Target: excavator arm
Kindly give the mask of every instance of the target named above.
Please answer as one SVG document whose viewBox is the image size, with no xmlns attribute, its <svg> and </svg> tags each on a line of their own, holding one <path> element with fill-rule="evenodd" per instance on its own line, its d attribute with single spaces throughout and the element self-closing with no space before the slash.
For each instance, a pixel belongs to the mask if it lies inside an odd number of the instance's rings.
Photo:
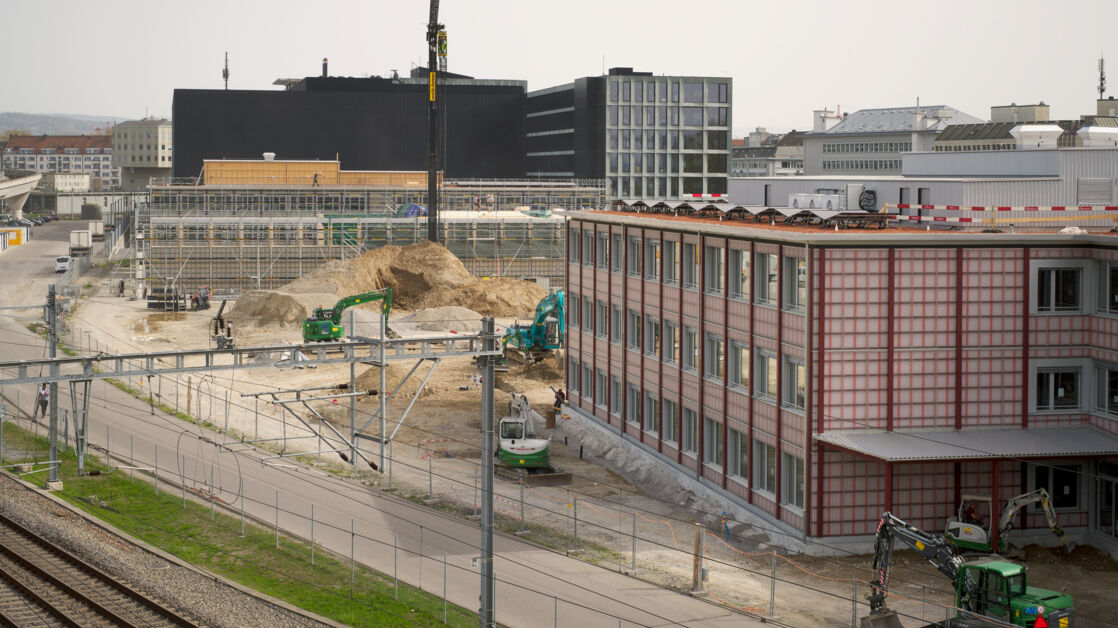
<svg viewBox="0 0 1118 628">
<path fill-rule="evenodd" d="M 886 611 L 885 600 L 888 590 L 888 580 L 894 543 L 898 539 L 916 551 L 941 572 L 954 582 L 962 562 L 953 549 L 941 536 L 927 533 L 911 525 L 886 511 L 880 518 L 875 539 L 875 551 L 873 565 L 873 572 L 870 582 L 872 591 L 868 598 L 872 616 Z"/>
<path fill-rule="evenodd" d="M 390 313 L 392 298 L 392 289 L 388 287 L 382 289 L 345 297 L 341 299 L 329 310 L 324 310 L 320 313 L 316 311 L 316 316 L 323 320 L 329 320 L 334 324 L 339 324 L 341 320 L 341 315 L 344 310 L 357 304 L 380 300 L 382 302 L 381 309 L 382 313 L 386 316 Z"/>
<path fill-rule="evenodd" d="M 1015 516 L 1021 509 L 1030 504 L 1039 503 L 1047 521 L 1049 527 L 1065 546 L 1069 552 L 1073 549 L 1073 543 L 1060 526 L 1048 493 L 1043 487 L 1030 492 L 1009 499 L 999 518 L 999 534 L 1003 539 L 1009 531 L 1013 529 L 1013 520 Z"/>
</svg>

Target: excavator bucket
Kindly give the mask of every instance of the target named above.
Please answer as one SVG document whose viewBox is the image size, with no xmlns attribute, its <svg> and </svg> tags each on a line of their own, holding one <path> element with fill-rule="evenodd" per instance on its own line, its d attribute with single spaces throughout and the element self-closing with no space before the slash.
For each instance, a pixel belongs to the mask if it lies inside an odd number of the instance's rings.
<svg viewBox="0 0 1118 628">
<path fill-rule="evenodd" d="M 865 616 L 860 619 L 860 628 L 903 628 L 900 618 L 895 611 L 886 609 L 885 611 L 874 615 Z"/>
</svg>

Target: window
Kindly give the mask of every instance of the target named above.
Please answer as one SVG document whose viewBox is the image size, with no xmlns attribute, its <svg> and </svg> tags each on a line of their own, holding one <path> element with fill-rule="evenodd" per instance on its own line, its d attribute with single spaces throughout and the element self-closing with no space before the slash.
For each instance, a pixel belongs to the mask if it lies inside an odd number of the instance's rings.
<svg viewBox="0 0 1118 628">
<path fill-rule="evenodd" d="M 594 234 L 590 231 L 584 231 L 583 234 L 582 257 L 583 255 L 582 263 L 585 265 L 592 265 L 592 261 L 594 241 Z"/>
<path fill-rule="evenodd" d="M 592 331 L 592 326 L 594 322 L 593 301 L 590 297 L 584 296 L 582 302 L 581 322 L 586 331 Z"/>
<path fill-rule="evenodd" d="M 720 338 L 706 332 L 704 339 L 705 346 L 704 359 L 704 377 L 721 380 L 724 375 L 724 341 Z"/>
<path fill-rule="evenodd" d="M 572 291 L 569 297 L 570 301 L 573 305 L 570 312 L 569 321 L 569 327 L 574 328 L 578 328 L 580 324 L 580 319 L 579 315 L 580 311 L 579 305 L 580 301 L 578 295 Z"/>
<path fill-rule="evenodd" d="M 1072 312 L 1080 310 L 1080 269 L 1075 268 L 1038 269 L 1037 276 L 1037 312 Z"/>
<path fill-rule="evenodd" d="M 610 309 L 610 341 L 614 343 L 621 343 L 621 334 L 622 316 L 621 307 L 617 305 L 612 305 Z"/>
<path fill-rule="evenodd" d="M 781 499 L 783 504 L 797 508 L 802 509 L 804 505 L 804 460 L 788 453 L 782 453 L 782 482 Z"/>
<path fill-rule="evenodd" d="M 1061 509 L 1079 509 L 1079 501 L 1080 465 L 1030 465 L 1033 473 L 1034 488 L 1044 488 L 1049 494 L 1054 508 Z"/>
<path fill-rule="evenodd" d="M 695 329 L 688 326 L 684 326 L 682 340 L 682 367 L 687 370 L 695 370 L 697 367 L 699 350 L 697 333 Z"/>
<path fill-rule="evenodd" d="M 618 100 L 618 96 L 619 88 L 618 81 L 610 81 L 609 86 L 609 97 L 611 102 L 615 102 Z"/>
<path fill-rule="evenodd" d="M 682 412 L 681 441 L 681 450 L 686 453 L 695 453 L 697 446 L 697 429 L 696 412 L 689 408 L 684 407 Z"/>
<path fill-rule="evenodd" d="M 733 428 L 728 428 L 727 433 L 727 475 L 738 478 L 744 481 L 746 479 L 748 471 L 748 452 L 747 448 L 748 440 L 746 436 Z"/>
<path fill-rule="evenodd" d="M 636 385 L 628 384 L 627 389 L 627 395 L 625 412 L 626 414 L 626 422 L 636 425 L 640 424 L 641 399 L 640 390 Z"/>
<path fill-rule="evenodd" d="M 659 276 L 660 250 L 660 245 L 659 241 L 653 240 L 649 240 L 645 242 L 645 265 L 644 278 L 651 280 L 656 280 Z"/>
<path fill-rule="evenodd" d="M 706 246 L 704 249 L 704 291 L 711 294 L 722 294 L 724 278 L 723 259 L 723 247 Z"/>
<path fill-rule="evenodd" d="M 737 342 L 731 342 L 728 358 L 729 384 L 732 387 L 741 389 L 748 393 L 750 389 L 749 384 L 750 351 L 748 347 Z"/>
<path fill-rule="evenodd" d="M 626 348 L 640 349 L 641 336 L 640 314 L 630 308 L 627 313 Z"/>
<path fill-rule="evenodd" d="M 679 280 L 678 273 L 678 257 L 679 243 L 674 241 L 665 241 L 663 246 L 664 284 L 674 284 Z"/>
<path fill-rule="evenodd" d="M 680 342 L 677 324 L 666 320 L 663 324 L 663 360 L 665 363 L 678 364 L 680 355 Z"/>
<path fill-rule="evenodd" d="M 770 254 L 758 254 L 757 259 L 756 288 L 755 286 L 756 301 L 760 303 L 774 304 L 777 297 L 777 256 Z"/>
<path fill-rule="evenodd" d="M 777 360 L 775 355 L 767 351 L 760 350 L 756 352 L 756 358 L 755 369 L 756 377 L 753 382 L 757 384 L 756 393 L 758 396 L 776 399 L 777 395 Z"/>
<path fill-rule="evenodd" d="M 579 377 L 579 364 L 577 360 L 573 358 L 568 358 L 568 368 L 567 372 L 569 376 L 568 387 L 570 392 L 578 392 L 580 389 L 578 375 Z"/>
<path fill-rule="evenodd" d="M 621 413 L 621 399 L 622 389 L 619 378 L 616 376 L 611 375 L 609 379 L 610 384 L 609 391 L 609 412 L 616 415 Z"/>
<path fill-rule="evenodd" d="M 660 348 L 660 338 L 661 328 L 659 319 L 650 315 L 645 315 L 643 351 L 647 356 L 659 358 Z"/>
<path fill-rule="evenodd" d="M 608 322 L 607 318 L 608 314 L 608 308 L 606 303 L 601 301 L 596 301 L 596 308 L 595 331 L 597 336 L 601 337 L 605 337 L 607 332 Z"/>
<path fill-rule="evenodd" d="M 683 90 L 684 96 L 684 102 L 691 103 L 703 103 L 703 83 L 699 82 L 688 82 L 684 84 Z"/>
<path fill-rule="evenodd" d="M 632 87 L 630 81 L 622 81 L 622 100 L 627 102 L 631 100 L 631 91 Z"/>
<path fill-rule="evenodd" d="M 580 251 L 579 247 L 580 241 L 580 234 L 579 230 L 571 230 L 569 237 L 569 257 L 571 262 L 576 263 L 580 262 Z"/>
<path fill-rule="evenodd" d="M 605 408 L 607 396 L 606 374 L 600 369 L 595 369 L 595 377 L 594 400 L 595 405 Z"/>
<path fill-rule="evenodd" d="M 704 417 L 703 452 L 703 461 L 708 464 L 721 465 L 723 461 L 724 445 L 722 434 L 722 425 L 718 422 L 708 417 Z"/>
<path fill-rule="evenodd" d="M 784 309 L 802 311 L 806 306 L 807 295 L 806 278 L 806 263 L 804 259 L 793 257 L 784 257 Z"/>
<path fill-rule="evenodd" d="M 750 291 L 750 266 L 749 251 L 736 250 L 730 249 L 729 266 L 728 272 L 730 273 L 729 294 L 730 298 L 748 299 Z"/>
<path fill-rule="evenodd" d="M 805 409 L 805 369 L 803 361 L 795 358 L 784 357 L 784 370 L 782 382 L 783 389 L 782 402 L 785 406 L 789 406 L 800 409 Z"/>
<path fill-rule="evenodd" d="M 597 236 L 596 263 L 596 268 L 605 269 L 607 266 L 607 257 L 608 235 L 605 233 L 599 233 Z"/>
<path fill-rule="evenodd" d="M 1079 405 L 1079 388 L 1078 384 L 1079 374 L 1078 368 L 1072 368 L 1054 369 L 1038 369 L 1036 376 L 1036 407 L 1037 411 L 1046 410 L 1077 409 Z"/>
<path fill-rule="evenodd" d="M 1107 295 L 1107 301 L 1104 310 L 1112 314 L 1118 314 L 1118 264 L 1109 264 L 1106 287 Z"/>
<path fill-rule="evenodd" d="M 682 253 L 682 279 L 684 288 L 696 288 L 697 278 L 697 265 L 698 259 L 697 246 L 692 243 L 684 243 Z"/>
<path fill-rule="evenodd" d="M 582 392 L 584 398 L 589 397 L 592 391 L 592 367 L 588 364 L 583 364 L 582 371 Z"/>
<path fill-rule="evenodd" d="M 756 489 L 775 494 L 776 490 L 776 447 L 754 440 L 754 461 L 753 476 Z"/>
<path fill-rule="evenodd" d="M 660 428 L 660 405 L 658 399 L 652 394 L 647 391 L 644 394 L 644 418 L 645 422 L 644 429 L 649 432 L 658 432 Z"/>
<path fill-rule="evenodd" d="M 641 244 L 639 239 L 635 237 L 631 237 L 628 241 L 627 254 L 627 276 L 640 276 L 641 272 Z"/>
<path fill-rule="evenodd" d="M 665 399 L 662 403 L 662 410 L 663 428 L 662 439 L 665 441 L 676 442 L 678 438 L 677 429 L 677 424 L 679 407 L 675 402 Z"/>
<path fill-rule="evenodd" d="M 1097 377 L 1096 394 L 1096 410 L 1112 414 L 1118 414 L 1118 367 L 1107 365 L 1100 365 L 1096 370 Z"/>
<path fill-rule="evenodd" d="M 611 270 L 615 272 L 620 272 L 622 269 L 622 251 L 621 253 L 622 238 L 621 234 L 613 234 L 611 241 L 610 260 L 611 258 Z"/>
</svg>

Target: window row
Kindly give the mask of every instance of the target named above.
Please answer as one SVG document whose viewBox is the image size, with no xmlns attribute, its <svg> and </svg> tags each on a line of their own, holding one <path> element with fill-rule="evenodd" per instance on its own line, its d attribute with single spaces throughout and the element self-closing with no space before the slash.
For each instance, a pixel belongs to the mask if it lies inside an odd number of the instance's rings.
<svg viewBox="0 0 1118 628">
<path fill-rule="evenodd" d="M 726 150 L 729 142 L 729 135 L 727 131 L 715 130 L 708 131 L 696 130 L 684 130 L 648 129 L 644 130 L 611 129 L 607 133 L 607 147 L 610 151 L 623 150 L 683 150 Z"/>
<path fill-rule="evenodd" d="M 632 80 L 623 80 L 609 79 L 609 102 L 670 102 L 675 103 L 680 102 L 681 86 L 680 81 Z M 706 102 L 729 103 L 729 83 L 710 83 L 705 85 Z M 704 103 L 704 82 L 682 82 L 683 103 Z"/>
<path fill-rule="evenodd" d="M 607 110 L 607 122 L 610 127 L 625 126 L 654 126 L 727 127 L 729 123 L 729 108 L 724 106 L 672 106 L 608 105 Z"/>
<path fill-rule="evenodd" d="M 873 171 L 888 170 L 899 171 L 901 168 L 901 160 L 822 160 L 822 170 L 844 170 Z"/>
<path fill-rule="evenodd" d="M 609 177 L 610 193 L 614 198 L 645 197 L 654 197 L 669 198 L 680 195 L 697 194 L 725 194 L 727 190 L 727 176 L 723 173 L 708 173 L 707 176 L 695 175 L 672 176 L 668 177 L 639 176 L 617 176 Z"/>
<path fill-rule="evenodd" d="M 726 475 L 745 486 L 749 486 L 750 454 L 747 434 L 727 426 L 723 434 L 723 422 L 708 416 L 702 417 L 702 443 L 699 434 L 699 413 L 693 408 L 668 399 L 658 399 L 655 392 L 626 381 L 623 389 L 619 378 L 570 357 L 567 371 L 572 374 L 568 389 L 616 416 L 622 416 L 627 425 L 640 430 L 643 421 L 643 432 L 659 435 L 664 442 L 678 446 L 684 454 L 696 457 L 701 446 L 703 464 L 724 467 Z M 779 492 L 782 505 L 803 509 L 804 503 L 804 459 L 783 451 L 780 487 L 777 486 L 777 448 L 756 438 L 752 445 L 753 482 L 755 490 L 775 495 Z M 625 402 L 622 408 L 622 390 Z"/>
<path fill-rule="evenodd" d="M 827 154 L 834 153 L 856 153 L 907 152 L 911 151 L 911 141 L 892 141 L 890 142 L 858 142 L 824 143 L 822 147 L 822 152 Z"/>
</svg>

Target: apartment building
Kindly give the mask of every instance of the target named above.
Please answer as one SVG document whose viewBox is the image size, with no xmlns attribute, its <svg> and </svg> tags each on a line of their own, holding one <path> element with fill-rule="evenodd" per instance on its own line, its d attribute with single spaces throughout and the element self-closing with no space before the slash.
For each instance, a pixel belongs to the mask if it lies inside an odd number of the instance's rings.
<svg viewBox="0 0 1118 628">
<path fill-rule="evenodd" d="M 109 135 L 81 135 L 75 136 L 61 135 L 17 136 L 10 137 L 3 150 L 0 162 L 4 170 L 23 170 L 41 173 L 73 173 L 88 174 L 94 187 L 98 189 L 120 185 L 120 170 L 112 165 L 112 143 Z"/>
</svg>

